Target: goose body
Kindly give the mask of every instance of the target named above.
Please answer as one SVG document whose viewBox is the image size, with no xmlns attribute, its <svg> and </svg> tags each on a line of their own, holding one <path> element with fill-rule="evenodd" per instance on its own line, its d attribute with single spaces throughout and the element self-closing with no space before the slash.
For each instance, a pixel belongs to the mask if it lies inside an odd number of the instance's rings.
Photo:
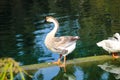
<svg viewBox="0 0 120 80">
<path fill-rule="evenodd" d="M 46 36 L 45 43 L 46 47 L 53 52 L 60 54 L 64 56 L 65 56 L 72 52 L 75 48 L 76 44 L 76 40 L 73 40 L 79 38 L 77 37 L 67 36 L 63 36 L 61 37 L 56 37 L 49 39 L 48 40 Z M 48 35 L 47 34 L 47 36 L 48 36 Z"/>
<path fill-rule="evenodd" d="M 47 35 L 45 39 L 45 44 L 47 48 L 53 52 L 60 54 L 60 59 L 61 57 L 62 56 L 64 56 L 64 64 L 65 66 L 66 56 L 74 50 L 76 46 L 76 41 L 80 38 L 77 36 L 66 36 L 56 37 L 55 34 L 56 34 L 59 27 L 59 25 L 58 21 L 54 18 L 50 16 L 49 16 L 47 17 L 46 18 L 47 23 L 48 22 L 52 22 L 54 25 L 53 31 L 52 29 Z M 60 60 L 59 58 L 58 61 L 59 63 L 57 64 L 60 64 Z"/>
<path fill-rule="evenodd" d="M 119 33 L 116 33 L 112 36 L 114 37 L 111 37 L 105 40 L 103 40 L 97 43 L 98 48 L 99 47 L 103 47 L 102 48 L 110 53 L 112 53 L 112 54 L 114 58 L 118 58 L 119 57 L 114 55 L 116 55 L 116 52 L 120 52 L 120 37 Z"/>
</svg>

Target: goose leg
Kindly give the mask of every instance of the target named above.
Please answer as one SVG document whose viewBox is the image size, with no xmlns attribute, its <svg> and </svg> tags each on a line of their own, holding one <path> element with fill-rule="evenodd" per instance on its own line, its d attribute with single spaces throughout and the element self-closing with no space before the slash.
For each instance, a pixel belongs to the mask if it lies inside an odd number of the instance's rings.
<svg viewBox="0 0 120 80">
<path fill-rule="evenodd" d="M 54 64 L 61 65 L 61 58 L 62 56 L 61 53 L 59 59 L 55 62 L 52 63 Z"/>
<path fill-rule="evenodd" d="M 115 59 L 119 58 L 118 54 L 114 52 L 113 54 L 112 52 L 112 57 Z"/>
<path fill-rule="evenodd" d="M 66 56 L 64 56 L 64 60 L 63 64 L 62 64 L 59 66 L 64 68 L 64 72 L 66 72 Z"/>
<path fill-rule="evenodd" d="M 60 57 L 56 62 L 53 62 L 53 64 L 55 64 L 60 65 L 61 63 Z"/>
</svg>

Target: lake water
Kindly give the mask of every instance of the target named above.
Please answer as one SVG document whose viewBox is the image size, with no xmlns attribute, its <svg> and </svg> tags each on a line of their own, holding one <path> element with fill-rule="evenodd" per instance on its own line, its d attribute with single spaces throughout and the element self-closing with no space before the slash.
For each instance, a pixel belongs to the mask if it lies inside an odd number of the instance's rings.
<svg viewBox="0 0 120 80">
<path fill-rule="evenodd" d="M 44 23 L 45 17 L 48 16 L 52 16 L 56 18 L 60 24 L 60 26 L 59 30 L 56 35 L 57 36 L 69 35 L 76 36 L 80 36 L 80 40 L 77 43 L 76 49 L 69 55 L 68 54 L 67 59 L 70 59 L 84 57 L 90 56 L 108 54 L 102 49 L 97 47 L 96 44 L 97 42 L 107 38 L 111 36 L 116 32 L 120 33 L 120 4 L 119 6 L 120 1 L 118 0 L 112 1 L 114 0 L 23 0 L 10 0 L 4 1 L 6 0 L 1 0 L 0 3 L 0 53 L 0 57 L 11 57 L 15 59 L 17 61 L 21 63 L 21 65 L 32 64 L 36 63 L 49 62 L 55 61 L 60 56 L 56 54 L 54 54 L 45 47 L 44 42 L 45 37 L 49 31 L 55 26 L 51 23 Z M 81 71 L 81 68 L 75 66 L 74 68 L 79 71 Z"/>
</svg>

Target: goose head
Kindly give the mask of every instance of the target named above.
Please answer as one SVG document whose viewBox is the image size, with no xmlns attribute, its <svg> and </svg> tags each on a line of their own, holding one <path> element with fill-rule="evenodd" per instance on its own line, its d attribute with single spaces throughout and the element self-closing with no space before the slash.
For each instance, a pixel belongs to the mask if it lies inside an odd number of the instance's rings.
<svg viewBox="0 0 120 80">
<path fill-rule="evenodd" d="M 120 39 L 120 34 L 119 33 L 115 33 L 113 36 L 119 39 Z"/>
<path fill-rule="evenodd" d="M 120 36 L 119 33 L 115 33 L 114 36 Z"/>
<path fill-rule="evenodd" d="M 52 22 L 56 21 L 56 19 L 50 16 L 47 16 L 46 19 L 47 22 Z"/>
</svg>

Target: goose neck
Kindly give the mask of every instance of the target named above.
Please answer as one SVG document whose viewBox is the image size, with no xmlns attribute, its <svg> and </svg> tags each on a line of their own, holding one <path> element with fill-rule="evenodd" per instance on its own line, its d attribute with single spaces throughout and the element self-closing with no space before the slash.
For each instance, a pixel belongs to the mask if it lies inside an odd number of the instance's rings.
<svg viewBox="0 0 120 80">
<path fill-rule="evenodd" d="M 54 26 L 53 30 L 48 34 L 52 34 L 50 35 L 54 37 L 59 27 L 59 25 L 58 21 L 54 20 L 56 21 L 53 21 Z"/>
</svg>

